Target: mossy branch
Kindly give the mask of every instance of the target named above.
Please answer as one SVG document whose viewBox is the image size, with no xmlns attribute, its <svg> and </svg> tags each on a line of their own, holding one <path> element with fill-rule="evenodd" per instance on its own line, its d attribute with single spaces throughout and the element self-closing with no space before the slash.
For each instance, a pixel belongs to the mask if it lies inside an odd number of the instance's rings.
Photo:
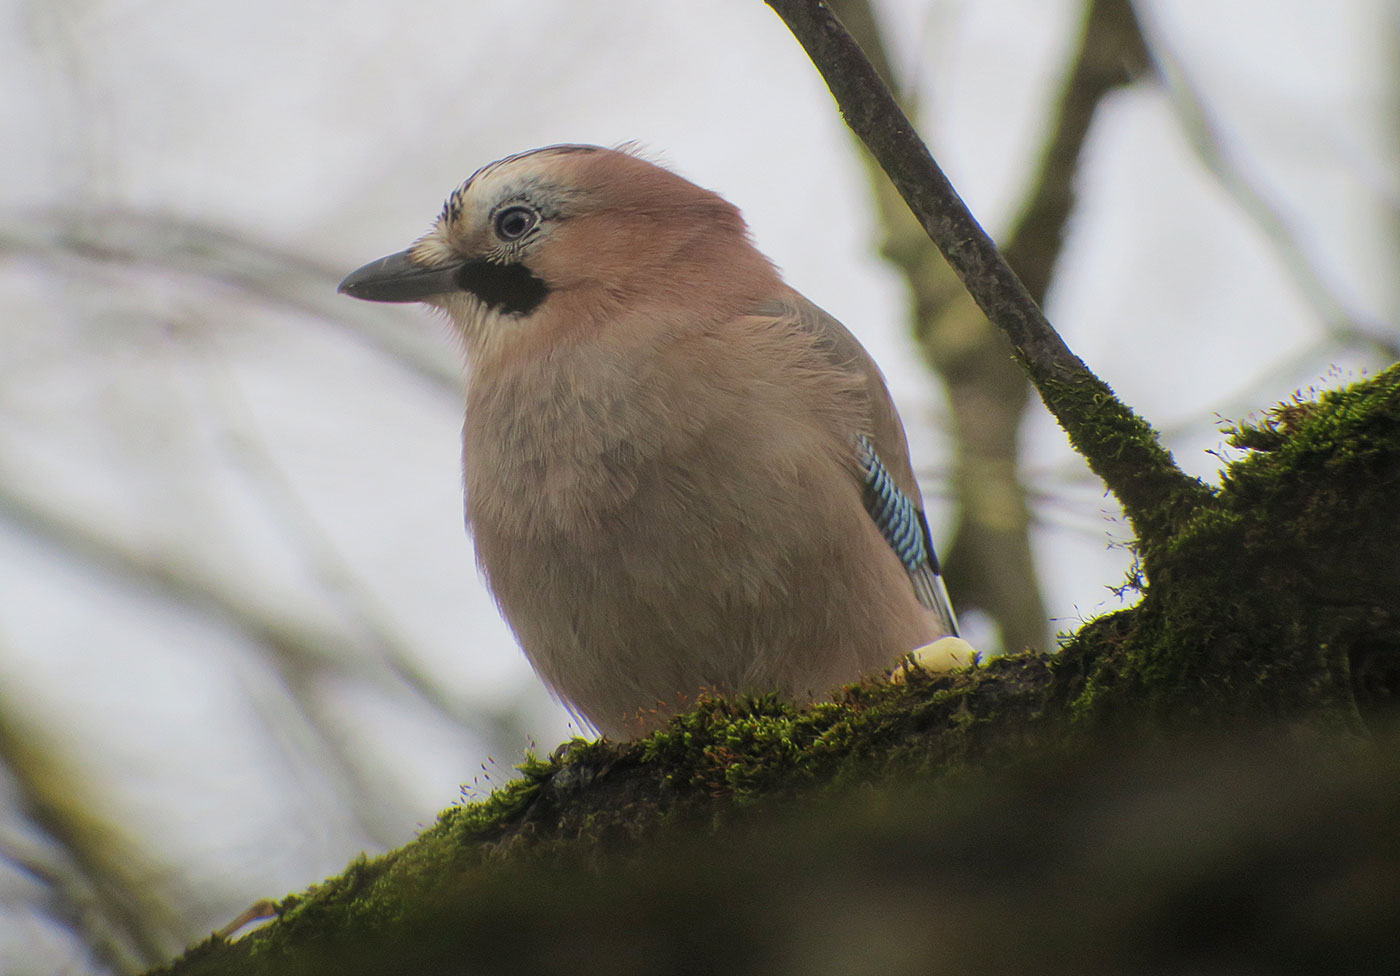
<svg viewBox="0 0 1400 976">
<path fill-rule="evenodd" d="M 1211 491 L 1181 470 L 1160 443 L 1153 428 L 1129 408 L 1066 346 L 1032 296 L 971 214 L 864 53 L 823 0 L 766 0 L 803 46 L 828 85 L 849 127 L 865 144 L 988 319 L 1006 335 L 1016 357 L 1077 450 L 1120 500 L 1143 547 L 1151 550 L 1166 542 L 1180 525 L 1212 500 Z"/>
<path fill-rule="evenodd" d="M 859 973 L 966 971 L 967 952 L 949 952 L 946 930 L 935 925 L 927 949 L 907 937 L 944 918 L 990 918 L 1021 918 L 1025 886 L 1069 837 L 1079 845 L 1064 854 L 1098 899 L 1051 928 L 1091 915 L 1099 929 L 1072 939 L 1100 944 L 1104 865 L 1121 863 L 1126 826 L 1175 824 L 1194 810 L 1214 824 L 1246 824 L 1244 832 L 1206 846 L 1249 855 L 1217 861 L 1239 868 L 1241 896 L 1259 908 L 1229 918 L 1278 915 L 1280 875 L 1256 865 L 1260 836 L 1297 837 L 1302 815 L 1335 842 L 1364 798 L 1334 791 L 1338 761 L 1376 737 L 1386 773 L 1372 783 L 1390 806 L 1364 814 L 1366 824 L 1395 824 L 1395 727 L 1400 691 L 1400 373 L 1400 364 L 1368 381 L 1274 410 L 1260 426 L 1240 428 L 1232 440 L 1250 455 L 1228 465 L 1217 503 L 1160 554 L 1161 572 L 1137 606 L 1090 622 L 1056 655 L 1007 655 L 959 672 L 908 670 L 897 684 L 876 680 L 842 690 L 832 701 L 802 708 L 776 699 L 704 700 L 642 742 L 577 742 L 477 803 L 450 808 L 414 842 L 279 903 L 275 922 L 233 943 L 218 934 L 152 976 L 335 976 L 463 972 L 574 972 L 661 972 L 812 972 L 810 959 L 783 965 L 761 948 L 773 939 L 803 945 L 816 941 L 809 907 L 792 893 L 806 891 L 813 907 L 845 892 L 865 907 L 853 926 L 821 921 L 821 950 L 872 963 Z M 1200 798 L 1200 734 L 1238 747 L 1257 725 L 1272 748 L 1309 743 L 1322 749 L 1266 768 L 1246 754 L 1221 774 L 1220 788 L 1239 808 Z M 993 898 L 975 912 L 923 906 L 888 930 L 870 930 L 870 891 L 896 891 L 902 901 L 947 891 Z M 1189 788 L 1175 785 L 1159 758 L 1144 757 L 1145 799 L 1115 813 L 1124 786 L 1112 758 L 1146 738 L 1191 769 Z M 1356 879 L 1356 868 L 1331 844 L 1288 862 L 1316 884 L 1298 904 L 1315 907 Z M 1148 932 L 1187 933 L 1186 952 L 1199 950 L 1198 928 L 1153 912 L 1150 901 L 1123 899 L 1109 926 L 1136 947 Z M 1369 930 L 1393 941 L 1394 885 L 1374 885 L 1336 933 L 1355 949 Z M 1157 884 L 1166 906 L 1191 905 L 1204 876 L 1172 860 L 1162 880 L 1134 868 L 1121 879 L 1135 891 Z M 836 829 L 829 842 L 798 855 L 785 845 L 798 814 Z M 988 972 L 1057 971 L 1029 953 L 1040 935 L 983 968 Z M 916 813 L 904 840 L 851 811 L 868 802 L 872 811 Z M 1034 774 L 1046 792 L 1023 799 L 994 784 L 1012 770 Z M 1067 806 L 1066 764 L 1109 774 L 1073 791 L 1089 802 Z M 817 874 L 775 887 L 763 851 L 774 864 L 819 865 Z M 1285 788 L 1305 775 L 1323 775 L 1316 798 L 1300 806 Z M 1092 972 L 1163 971 L 1172 966 L 1156 958 L 1136 965 L 1113 960 Z M 668 897 L 637 886 L 638 865 L 668 881 Z M 937 874 L 951 859 L 968 859 L 971 882 Z M 855 850 L 868 878 L 830 859 Z M 590 929 L 580 930 L 580 905 L 603 905 Z M 746 929 L 731 936 L 708 920 L 744 918 Z M 1368 835 L 1356 854 L 1372 867 L 1379 840 Z M 779 893 L 772 904 L 739 904 L 753 891 Z M 1037 818 L 1045 810 L 1073 811 L 1059 827 Z M 897 944 L 907 965 L 893 967 L 882 949 Z M 947 852 L 920 847 L 930 837 L 948 840 Z M 1085 822 L 1117 824 L 1105 840 Z M 926 791 L 921 799 L 890 792 L 906 786 Z M 967 804 L 990 788 L 984 808 Z M 1037 887 L 1025 904 L 1047 902 Z M 746 849 L 754 827 L 767 833 Z M 1242 943 L 1257 953 L 1257 931 Z M 966 944 L 992 946 L 984 933 Z"/>
</svg>

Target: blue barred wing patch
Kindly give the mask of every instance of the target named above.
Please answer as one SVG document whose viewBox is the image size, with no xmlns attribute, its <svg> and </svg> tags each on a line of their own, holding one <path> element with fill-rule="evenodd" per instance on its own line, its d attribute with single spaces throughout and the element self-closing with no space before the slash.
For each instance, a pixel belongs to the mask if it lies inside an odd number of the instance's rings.
<svg viewBox="0 0 1400 976">
<path fill-rule="evenodd" d="M 926 539 L 927 527 L 924 518 L 913 502 L 896 484 L 868 438 L 861 434 L 858 439 L 860 449 L 859 458 L 864 474 L 864 501 L 866 509 L 886 540 L 909 572 L 913 573 L 921 567 L 931 565 L 937 570 L 931 547 Z"/>
<path fill-rule="evenodd" d="M 867 436 L 858 435 L 858 457 L 862 472 L 864 506 L 884 538 L 906 569 L 921 603 L 942 616 L 951 634 L 958 634 L 956 620 L 940 575 L 940 568 L 924 514 L 898 486 Z"/>
</svg>

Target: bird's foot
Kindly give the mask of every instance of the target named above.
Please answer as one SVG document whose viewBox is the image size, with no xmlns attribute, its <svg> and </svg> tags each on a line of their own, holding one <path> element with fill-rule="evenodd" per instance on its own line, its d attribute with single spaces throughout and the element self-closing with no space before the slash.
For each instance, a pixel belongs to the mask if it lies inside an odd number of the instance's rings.
<svg viewBox="0 0 1400 976">
<path fill-rule="evenodd" d="M 892 671 L 890 680 L 897 683 L 904 681 L 909 667 L 915 667 L 929 671 L 950 671 L 976 666 L 979 658 L 978 652 L 965 640 L 959 637 L 947 636 L 915 649 L 908 654 L 903 662 Z"/>
</svg>

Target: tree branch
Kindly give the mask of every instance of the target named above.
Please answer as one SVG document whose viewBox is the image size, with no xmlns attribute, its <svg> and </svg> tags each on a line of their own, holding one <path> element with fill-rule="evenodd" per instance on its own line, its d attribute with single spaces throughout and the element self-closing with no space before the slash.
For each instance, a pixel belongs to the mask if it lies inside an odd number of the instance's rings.
<svg viewBox="0 0 1400 976">
<path fill-rule="evenodd" d="M 880 253 L 903 274 L 911 294 L 911 327 L 928 363 L 946 386 L 956 453 L 951 478 L 958 513 L 941 563 L 959 611 L 982 610 L 996 621 L 1004 650 L 1050 646 L 1046 609 L 1041 595 L 1029 533 L 1036 519 L 1020 469 L 1019 436 L 1031 390 L 1025 373 L 1008 354 L 1003 336 L 972 304 L 968 295 L 891 182 L 868 152 L 861 153 L 868 167 L 884 237 Z M 1084 11 L 1081 35 L 1047 125 L 1047 135 L 1018 219 L 1003 239 L 1003 255 L 1037 302 L 1043 302 L 1061 249 L 1064 230 L 1075 203 L 1075 177 L 1081 152 L 1101 100 L 1150 70 L 1148 59 L 1130 0 L 1089 0 Z M 914 96 L 895 76 L 870 0 L 828 0 L 829 5 L 868 57 L 907 115 L 917 115 Z"/>
<path fill-rule="evenodd" d="M 1153 431 L 1071 352 L 958 195 L 867 58 L 826 4 L 820 0 L 765 0 L 799 40 L 828 84 L 848 125 L 870 150 L 987 318 L 1007 336 L 1015 356 L 1078 451 L 1120 500 L 1144 549 L 1165 542 L 1181 522 L 1211 500 L 1211 491 L 1178 468 Z"/>
</svg>

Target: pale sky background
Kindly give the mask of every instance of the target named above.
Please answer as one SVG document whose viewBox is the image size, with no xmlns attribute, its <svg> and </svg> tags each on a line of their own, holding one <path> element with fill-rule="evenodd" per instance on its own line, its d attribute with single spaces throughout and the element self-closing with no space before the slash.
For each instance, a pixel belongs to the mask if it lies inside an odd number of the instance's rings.
<svg viewBox="0 0 1400 976">
<path fill-rule="evenodd" d="M 794 40 L 761 0 L 477 0 L 470 2 L 2 0 L 0 39 L 0 717 L 90 800 L 91 816 L 140 857 L 133 889 L 179 907 L 159 939 L 171 954 L 263 897 L 278 897 L 339 871 L 353 856 L 406 842 L 487 768 L 498 783 L 531 740 L 546 752 L 572 732 L 566 714 L 546 697 L 479 583 L 460 511 L 458 351 L 442 323 L 417 308 L 367 306 L 333 294 L 343 273 L 411 242 L 434 218 L 445 195 L 480 164 L 552 142 L 640 143 L 657 158 L 741 206 L 758 243 L 796 287 L 850 325 L 886 370 L 910 431 L 938 538 L 948 530 L 943 402 L 905 335 L 902 285 L 879 260 L 862 165 L 825 88 Z M 1228 160 L 1279 218 L 1293 246 L 1280 246 L 1191 149 L 1175 98 L 1149 84 L 1113 96 L 1097 118 L 1049 314 L 1072 348 L 1168 438 L 1186 470 L 1213 478 L 1221 439 L 1215 414 L 1236 420 L 1309 384 L 1335 385 L 1385 361 L 1366 343 L 1339 344 L 1328 328 L 1344 320 L 1395 343 L 1400 335 L 1400 9 L 1394 0 L 1160 0 L 1140 4 L 1155 44 L 1203 99 Z M 1069 0 L 886 0 L 880 4 L 902 72 L 920 82 L 924 131 L 953 182 L 994 237 L 1015 215 L 1082 8 Z M 1025 455 L 1040 502 L 1037 554 L 1056 630 L 1111 608 L 1129 562 L 1115 509 L 1038 406 L 1026 428 Z M 81 974 L 103 970 L 53 917 L 65 903 L 32 870 L 73 874 L 61 850 L 26 823 L 18 781 L 0 778 L 0 974 Z"/>
</svg>

